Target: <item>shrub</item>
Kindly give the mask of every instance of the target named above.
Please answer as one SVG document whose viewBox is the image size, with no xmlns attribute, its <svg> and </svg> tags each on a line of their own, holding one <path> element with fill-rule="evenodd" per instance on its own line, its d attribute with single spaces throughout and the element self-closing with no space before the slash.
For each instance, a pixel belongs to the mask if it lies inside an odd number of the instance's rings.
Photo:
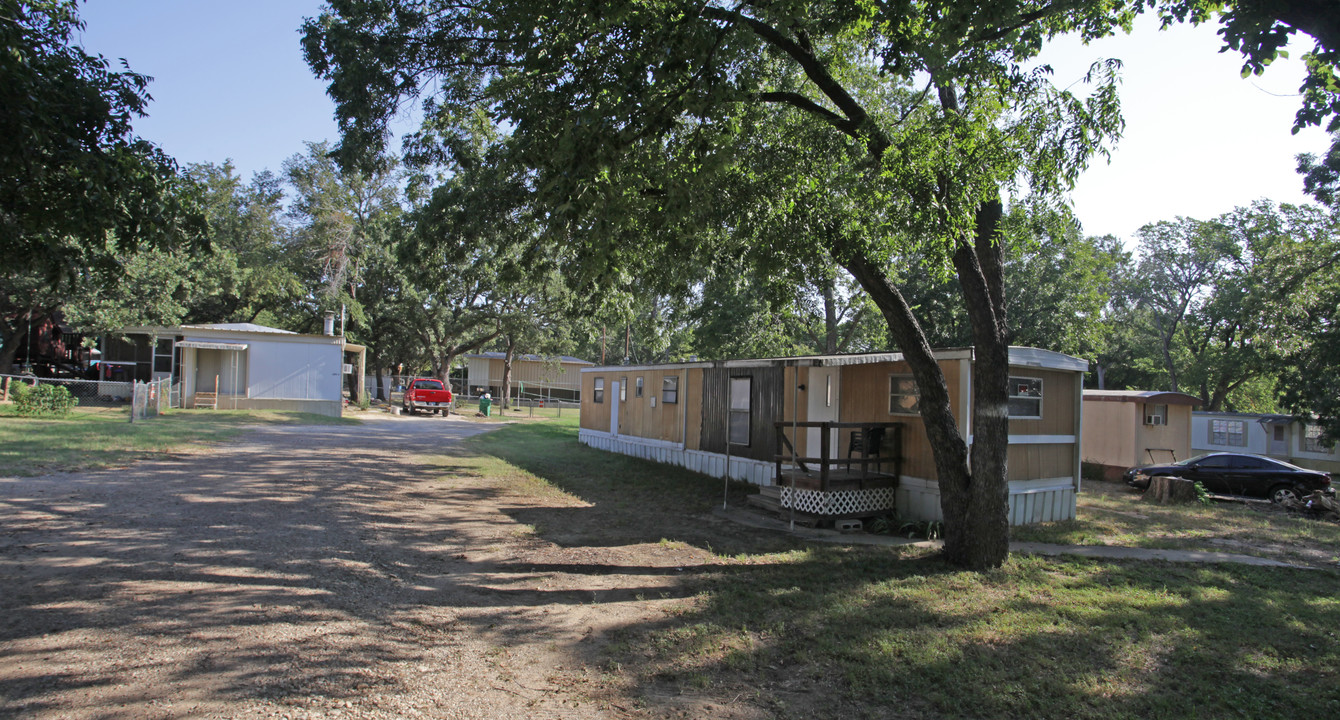
<svg viewBox="0 0 1340 720">
<path fill-rule="evenodd" d="M 68 388 L 61 385 L 47 384 L 32 386 L 25 384 L 17 385 L 14 396 L 15 409 L 17 413 L 24 416 L 41 416 L 46 415 L 63 416 L 69 413 L 78 403 L 78 399 L 72 396 Z"/>
</svg>

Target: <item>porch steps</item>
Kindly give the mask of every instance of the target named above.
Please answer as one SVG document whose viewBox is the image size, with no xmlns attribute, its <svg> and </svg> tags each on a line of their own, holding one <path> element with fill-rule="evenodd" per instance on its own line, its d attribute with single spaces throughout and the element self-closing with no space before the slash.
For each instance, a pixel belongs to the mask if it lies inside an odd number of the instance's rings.
<svg viewBox="0 0 1340 720">
<path fill-rule="evenodd" d="M 781 487 L 773 485 L 772 486 L 762 486 L 759 493 L 751 495 L 747 497 L 747 504 L 772 513 L 780 514 L 783 510 L 780 504 Z"/>
<path fill-rule="evenodd" d="M 198 392 L 194 394 L 193 403 L 193 408 L 204 408 L 217 409 L 218 395 L 212 392 Z"/>
</svg>

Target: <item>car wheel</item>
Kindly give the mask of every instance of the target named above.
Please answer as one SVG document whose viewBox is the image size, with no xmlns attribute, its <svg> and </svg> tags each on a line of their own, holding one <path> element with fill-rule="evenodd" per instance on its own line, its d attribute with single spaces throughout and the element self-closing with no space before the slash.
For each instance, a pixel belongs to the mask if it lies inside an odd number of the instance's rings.
<svg viewBox="0 0 1340 720">
<path fill-rule="evenodd" d="M 1299 489 L 1294 486 L 1286 484 L 1279 484 L 1272 487 L 1269 492 L 1269 497 L 1272 502 L 1277 504 L 1281 504 L 1288 500 L 1297 501 L 1301 500 L 1302 494 Z"/>
</svg>

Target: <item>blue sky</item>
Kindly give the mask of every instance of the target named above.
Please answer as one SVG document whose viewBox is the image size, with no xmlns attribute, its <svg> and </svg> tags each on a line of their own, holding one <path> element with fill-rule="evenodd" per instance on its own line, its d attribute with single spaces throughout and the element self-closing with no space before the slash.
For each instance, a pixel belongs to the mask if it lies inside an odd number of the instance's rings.
<svg viewBox="0 0 1340 720">
<path fill-rule="evenodd" d="M 1218 53 L 1220 43 L 1212 28 L 1177 27 L 1162 33 L 1146 21 L 1132 35 L 1108 39 L 1091 46 L 1062 41 L 1049 48 L 1044 59 L 1055 67 L 1057 83 L 1064 86 L 1079 80 L 1094 59 L 1115 56 L 1124 60 L 1122 98 L 1128 128 L 1108 165 L 1100 157 L 1080 181 L 1073 195 L 1076 211 L 1088 234 L 1113 234 L 1129 239 L 1143 223 L 1184 216 L 1206 219 L 1261 198 L 1294 203 L 1305 201 L 1293 158 L 1299 152 L 1322 152 L 1328 143 L 1325 134 L 1315 129 L 1290 135 L 1302 70 L 1298 60 L 1277 62 L 1264 76 L 1241 80 L 1239 56 Z M 284 159 L 303 150 L 303 141 L 337 140 L 332 104 L 301 58 L 298 29 L 304 17 L 319 13 L 320 0 L 89 0 L 81 13 L 88 26 L 81 40 L 87 49 L 114 59 L 125 57 L 133 70 L 154 77 L 149 115 L 136 123 L 137 132 L 184 163 L 233 161 L 244 178 L 266 168 L 279 173 Z M 1297 57 L 1305 47 L 1291 48 Z"/>
</svg>

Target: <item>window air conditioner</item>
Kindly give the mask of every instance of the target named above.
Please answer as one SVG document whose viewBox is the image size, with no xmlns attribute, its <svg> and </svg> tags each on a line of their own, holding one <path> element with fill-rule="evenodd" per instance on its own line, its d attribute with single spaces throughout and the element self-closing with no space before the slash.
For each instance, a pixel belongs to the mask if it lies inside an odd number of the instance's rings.
<svg viewBox="0 0 1340 720">
<path fill-rule="evenodd" d="M 1145 417 L 1145 425 L 1162 425 L 1164 424 L 1162 416 L 1154 415 L 1150 415 Z"/>
<path fill-rule="evenodd" d="M 348 363 L 343 363 L 341 371 L 344 374 L 350 374 L 353 372 L 353 368 L 352 364 Z"/>
</svg>

